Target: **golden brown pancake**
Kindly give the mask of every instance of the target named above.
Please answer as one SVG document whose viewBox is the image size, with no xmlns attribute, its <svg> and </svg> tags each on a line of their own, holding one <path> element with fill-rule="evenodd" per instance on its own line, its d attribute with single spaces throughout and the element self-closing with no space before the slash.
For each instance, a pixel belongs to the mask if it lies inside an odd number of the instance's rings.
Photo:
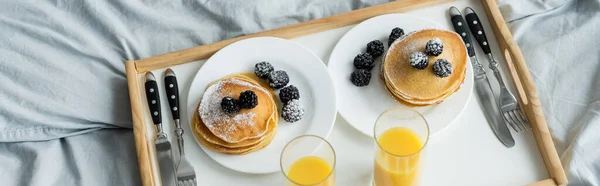
<svg viewBox="0 0 600 186">
<path fill-rule="evenodd" d="M 432 105 L 432 104 L 424 103 L 420 103 L 417 101 L 410 100 L 410 102 L 406 100 L 403 97 L 402 99 L 395 95 L 391 92 L 389 86 L 388 88 L 386 84 L 386 90 L 389 94 L 391 96 L 398 102 L 406 106 L 413 107 L 419 107 Z M 438 101 L 433 104 L 439 104 L 445 99 L 439 99 Z M 453 92 L 451 93 L 453 93 L 459 90 L 460 87 Z M 463 81 L 464 83 L 464 80 Z"/>
<path fill-rule="evenodd" d="M 273 117 L 269 120 L 267 132 L 262 137 L 258 138 L 253 138 L 244 140 L 237 143 L 230 143 L 223 140 L 215 136 L 205 125 L 200 118 L 198 114 L 196 114 L 193 119 L 194 124 L 192 125 L 196 128 L 194 130 L 196 137 L 200 137 L 203 138 L 210 143 L 216 145 L 231 148 L 247 147 L 252 146 L 259 143 L 265 139 L 273 130 L 277 125 L 280 117 Z M 273 116 L 279 116 L 276 109 Z"/>
<path fill-rule="evenodd" d="M 438 104 L 458 90 L 463 82 L 466 74 L 467 56 L 465 47 L 460 36 L 453 32 L 433 29 L 428 29 L 410 33 L 406 35 L 394 42 L 386 54 L 382 68 L 382 77 L 390 94 L 400 102 L 409 106 L 425 106 L 434 104 Z M 443 53 L 438 56 L 429 56 L 429 65 L 423 70 L 413 68 L 408 61 L 411 54 L 418 51 L 425 51 L 426 42 L 434 38 L 438 38 L 442 40 L 444 47 Z M 434 62 L 441 58 L 448 60 L 452 65 L 452 73 L 449 77 L 441 78 L 435 75 L 432 70 Z"/>
<path fill-rule="evenodd" d="M 193 133 L 203 146 L 217 152 L 229 154 L 244 154 L 256 151 L 265 147 L 270 143 L 276 134 L 279 117 L 277 106 L 276 95 L 264 80 L 261 79 L 252 73 L 241 73 L 227 76 L 208 85 L 207 90 L 197 109 L 198 111 L 192 119 L 192 123 Z M 253 90 L 257 95 L 259 103 L 254 109 L 243 109 L 238 113 L 234 115 L 223 115 L 220 105 L 220 100 L 227 95 L 237 99 L 239 93 L 246 90 Z M 205 121 L 212 121 L 212 130 L 210 125 Z M 240 115 L 245 118 L 240 119 Z M 221 118 L 214 118 L 217 116 Z"/>
<path fill-rule="evenodd" d="M 219 138 L 228 143 L 238 143 L 245 140 L 255 138 L 260 138 L 264 135 L 268 128 L 269 121 L 273 116 L 274 112 L 277 108 L 276 103 L 271 94 L 272 90 L 268 90 L 253 82 L 248 80 L 248 76 L 242 76 L 235 74 L 209 84 L 203 96 L 198 110 L 201 120 L 212 133 Z M 229 96 L 237 99 L 240 93 L 247 90 L 253 90 L 258 98 L 258 105 L 252 109 L 243 109 L 238 113 L 234 115 L 229 115 L 223 112 L 220 105 L 222 98 Z"/>
<path fill-rule="evenodd" d="M 240 155 L 245 154 L 259 150 L 267 146 L 272 140 L 275 136 L 277 132 L 277 125 L 271 124 L 265 136 L 259 140 L 248 139 L 253 144 L 248 144 L 244 146 L 235 146 L 239 144 L 230 144 L 230 146 L 223 146 L 212 142 L 208 139 L 218 139 L 216 136 L 212 135 L 205 125 L 201 124 L 201 121 L 198 115 L 196 113 L 192 121 L 192 127 L 193 133 L 201 144 L 211 150 L 216 152 L 228 154 Z M 246 141 L 240 142 L 245 143 Z"/>
<path fill-rule="evenodd" d="M 259 143 L 268 136 L 268 133 L 259 138 L 252 138 L 241 141 L 237 143 L 230 143 L 223 140 L 217 137 L 210 131 L 198 116 L 196 121 L 199 125 L 196 132 L 210 143 L 221 146 L 230 148 L 245 147 L 251 146 Z M 234 77 L 262 87 L 268 87 L 267 83 L 262 81 L 252 74 L 239 74 L 230 77 Z M 275 107 L 272 117 L 268 121 L 268 126 L 267 133 L 271 132 L 273 127 L 278 124 L 279 117 L 274 116 L 278 116 L 278 112 Z M 274 99 L 276 97 L 275 93 L 271 91 L 270 94 L 270 98 Z"/>
</svg>

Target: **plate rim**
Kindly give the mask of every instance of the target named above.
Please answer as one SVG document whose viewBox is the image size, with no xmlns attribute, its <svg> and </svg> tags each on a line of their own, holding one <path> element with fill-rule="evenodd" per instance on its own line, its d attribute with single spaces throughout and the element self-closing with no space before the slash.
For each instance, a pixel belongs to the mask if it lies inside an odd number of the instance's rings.
<svg viewBox="0 0 600 186">
<path fill-rule="evenodd" d="M 331 75 L 327 66 L 320 57 L 316 55 L 313 51 L 298 43 L 287 39 L 277 37 L 265 36 L 253 37 L 237 41 L 226 46 L 214 53 L 211 57 L 206 60 L 194 75 L 190 83 L 190 87 L 187 93 L 186 107 L 191 110 L 186 112 L 187 113 L 188 125 L 192 130 L 192 119 L 196 109 L 191 109 L 195 103 L 191 103 L 190 94 L 192 91 L 192 86 L 197 83 L 196 81 L 199 75 L 202 71 L 206 71 L 206 64 L 210 62 L 212 57 L 221 53 L 226 49 L 241 43 L 243 43 L 254 40 L 271 40 L 277 42 L 284 42 L 296 47 L 303 49 L 312 58 L 316 59 L 314 65 L 319 66 L 323 69 L 328 80 L 329 84 L 331 84 L 331 91 L 324 91 L 329 93 L 333 97 L 330 99 L 333 103 L 327 104 L 331 110 L 331 116 L 327 117 L 329 121 L 325 122 L 330 124 L 326 127 L 320 122 L 314 122 L 307 126 L 307 130 L 302 135 L 310 134 L 319 136 L 325 139 L 328 139 L 332 132 L 337 118 L 338 109 L 337 108 L 337 92 Z M 271 170 L 261 169 L 263 170 L 252 170 L 236 167 L 228 166 L 221 162 L 223 160 L 218 160 L 213 156 L 217 155 L 234 156 L 236 155 L 231 155 L 215 152 L 203 146 L 198 140 L 196 134 L 189 134 L 194 138 L 195 142 L 203 152 L 215 162 L 220 165 L 228 169 L 242 173 L 255 174 L 267 174 L 279 171 L 279 169 Z M 322 133 L 316 132 L 310 129 L 317 125 L 317 123 L 322 127 L 316 127 L 322 129 Z M 201 94 L 205 94 L 203 90 Z"/>
<path fill-rule="evenodd" d="M 472 98 L 473 93 L 472 92 L 474 84 L 473 70 L 472 65 L 469 58 L 467 58 L 467 74 L 463 83 L 460 89 L 467 88 L 468 92 L 463 105 L 457 113 L 455 117 L 444 127 L 440 129 L 437 133 L 430 133 L 430 137 L 433 137 L 438 134 L 445 130 L 454 124 L 457 119 L 463 114 L 467 106 Z M 431 20 L 404 13 L 390 13 L 376 16 L 363 21 L 359 23 L 346 32 L 344 34 L 338 41 L 333 48 L 331 53 L 329 57 L 327 65 L 329 70 L 335 69 L 331 66 L 331 59 L 335 56 L 331 54 L 340 49 L 337 49 L 340 42 L 348 33 L 353 31 L 356 27 L 366 23 L 364 22 L 370 21 L 374 19 L 381 19 L 381 17 L 402 16 L 421 20 L 429 22 L 433 24 L 434 28 L 448 30 L 443 26 L 441 24 Z M 345 114 L 339 109 L 338 110 L 339 114 L 349 125 L 360 133 L 366 136 L 371 136 L 374 134 L 369 134 L 355 126 L 349 119 L 349 117 Z M 339 92 L 340 86 L 335 79 L 334 81 L 334 85 L 336 88 L 336 92 Z M 467 81 L 467 77 L 472 83 L 468 87 L 464 87 Z M 342 96 L 336 95 L 336 99 L 342 99 Z M 337 100 L 338 105 L 342 101 Z M 397 103 L 401 106 L 405 106 L 399 103 Z M 421 29 L 427 29 L 426 27 Z M 331 72 L 330 75 L 334 75 Z M 422 112 L 416 111 L 420 113 Z"/>
</svg>

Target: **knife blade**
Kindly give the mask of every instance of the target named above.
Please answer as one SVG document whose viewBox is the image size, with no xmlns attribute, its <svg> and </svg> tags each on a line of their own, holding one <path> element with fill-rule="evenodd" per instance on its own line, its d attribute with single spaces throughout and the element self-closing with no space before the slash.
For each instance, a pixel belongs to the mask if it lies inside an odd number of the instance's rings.
<svg viewBox="0 0 600 186">
<path fill-rule="evenodd" d="M 466 47 L 474 70 L 475 87 L 476 89 L 477 95 L 481 103 L 487 120 L 494 133 L 501 143 L 508 147 L 513 147 L 515 144 L 514 140 L 507 126 L 502 117 L 497 103 L 493 93 L 492 88 L 483 65 L 478 61 L 472 44 L 470 38 L 470 36 L 467 25 L 460 12 L 456 7 L 452 6 L 449 10 L 452 24 L 456 32 L 461 36 Z"/>
<path fill-rule="evenodd" d="M 155 141 L 156 150 L 160 173 L 163 186 L 176 186 L 176 181 L 175 168 L 174 164 L 170 141 L 169 143 L 166 133 L 163 131 L 162 124 L 161 109 L 159 92 L 158 87 L 155 76 L 151 72 L 147 72 L 145 76 L 146 81 L 145 86 L 146 95 L 151 116 L 153 122 L 156 126 L 157 130 L 157 135 Z"/>
</svg>

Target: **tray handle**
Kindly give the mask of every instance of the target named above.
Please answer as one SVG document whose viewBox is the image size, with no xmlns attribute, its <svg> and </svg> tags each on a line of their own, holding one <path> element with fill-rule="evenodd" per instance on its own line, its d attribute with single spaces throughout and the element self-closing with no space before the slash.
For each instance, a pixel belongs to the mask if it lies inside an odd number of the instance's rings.
<svg viewBox="0 0 600 186">
<path fill-rule="evenodd" d="M 482 3 L 501 49 L 507 63 L 509 71 L 511 75 L 520 98 L 519 100 L 532 127 L 532 131 L 549 174 L 553 181 L 557 185 L 567 185 L 568 181 L 562 165 L 553 142 L 552 137 L 548 128 L 535 85 L 530 75 L 523 56 L 506 23 L 495 0 L 482 0 Z"/>
</svg>

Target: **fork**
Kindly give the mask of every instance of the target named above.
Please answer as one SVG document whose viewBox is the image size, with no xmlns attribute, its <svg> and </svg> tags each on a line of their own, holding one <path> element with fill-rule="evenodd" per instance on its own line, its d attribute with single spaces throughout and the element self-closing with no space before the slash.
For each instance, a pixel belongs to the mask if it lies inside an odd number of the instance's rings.
<svg viewBox="0 0 600 186">
<path fill-rule="evenodd" d="M 177 127 L 176 132 L 178 140 L 180 156 L 179 163 L 178 163 L 176 171 L 177 177 L 178 182 L 177 183 L 178 186 L 196 186 L 197 184 L 196 176 L 194 168 L 190 164 L 185 156 L 185 152 L 183 146 L 183 137 L 182 139 L 183 132 L 182 128 L 180 126 L 179 119 L 176 120 L 176 125 Z"/>
<path fill-rule="evenodd" d="M 167 93 L 167 97 L 172 115 L 175 122 L 176 127 L 175 132 L 177 137 L 178 145 L 180 156 L 176 171 L 178 183 L 177 181 L 177 186 L 196 186 L 197 184 L 195 171 L 185 156 L 183 136 L 184 131 L 181 127 L 180 123 L 179 102 L 179 98 L 177 80 L 175 74 L 172 69 L 168 68 L 165 73 L 165 88 Z"/>
<path fill-rule="evenodd" d="M 179 164 L 177 167 L 177 172 L 176 170 L 177 176 L 177 181 L 178 179 L 177 185 L 180 186 L 195 186 L 197 185 L 196 176 L 194 169 L 191 165 L 187 160 L 185 156 L 184 150 L 180 150 L 180 159 Z"/>
<path fill-rule="evenodd" d="M 468 25 L 472 34 L 478 42 L 480 46 L 484 52 L 490 64 L 489 68 L 493 70 L 495 78 L 496 78 L 500 86 L 500 93 L 499 104 L 502 115 L 506 122 L 508 122 L 513 129 L 517 132 L 523 132 L 529 130 L 530 126 L 528 122 L 524 116 L 523 116 L 518 103 L 515 97 L 507 88 L 504 83 L 500 72 L 498 68 L 498 62 L 494 58 L 492 54 L 482 25 L 480 20 L 477 15 L 471 7 L 467 7 L 465 11 L 466 15 L 465 17 Z"/>
<path fill-rule="evenodd" d="M 526 131 L 530 129 L 528 122 L 526 121 L 526 117 L 523 116 L 517 101 L 512 93 L 507 89 L 502 81 L 499 81 L 501 88 L 500 99 L 499 104 L 500 102 L 501 111 L 504 118 L 511 126 L 516 132 L 522 132 Z"/>
</svg>

